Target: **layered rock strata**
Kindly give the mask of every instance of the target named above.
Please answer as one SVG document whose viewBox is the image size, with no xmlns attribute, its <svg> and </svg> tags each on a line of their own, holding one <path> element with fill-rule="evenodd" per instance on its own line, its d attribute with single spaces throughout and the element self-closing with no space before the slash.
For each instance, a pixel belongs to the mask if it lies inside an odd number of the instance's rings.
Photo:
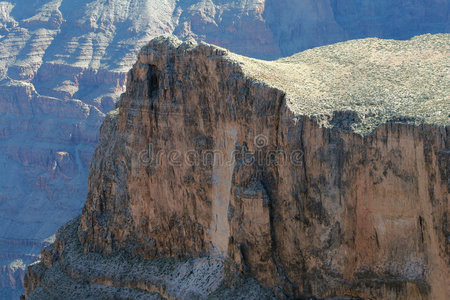
<svg viewBox="0 0 450 300">
<path fill-rule="evenodd" d="M 172 33 L 182 38 L 190 37 L 223 46 L 243 55 L 261 58 L 274 58 L 294 53 L 303 49 L 349 39 L 371 36 L 405 39 L 417 34 L 449 31 L 448 4 L 446 0 L 423 0 L 411 2 L 378 1 L 369 3 L 365 1 L 298 0 L 280 1 L 265 0 L 201 1 L 147 0 L 143 1 L 123 0 L 41 0 L 31 1 L 8 0 L 0 2 L 0 114 L 0 197 L 0 278 L 10 278 L 10 272 L 23 273 L 23 267 L 38 256 L 37 247 L 28 247 L 30 243 L 41 243 L 55 232 L 58 227 L 79 213 L 87 191 L 88 163 L 97 143 L 97 132 L 105 114 L 114 107 L 114 103 L 124 90 L 125 74 L 134 62 L 137 52 L 151 37 Z M 1 279 L 0 292 L 19 286 L 14 278 L 11 282 Z M 20 239 L 22 247 L 15 243 Z"/>
<path fill-rule="evenodd" d="M 58 291 L 42 283 L 69 259 L 64 249 L 68 239 L 79 241 L 87 257 L 96 251 L 108 258 L 123 252 L 133 258 L 154 260 L 163 257 L 183 259 L 219 259 L 227 266 L 224 277 L 236 274 L 253 278 L 279 298 L 316 297 L 358 297 L 368 299 L 448 299 L 448 269 L 450 256 L 448 251 L 449 139 L 448 55 L 449 35 L 425 35 L 403 42 L 374 39 L 357 40 L 315 49 L 273 62 L 261 61 L 236 55 L 215 46 L 170 38 L 155 39 L 140 52 L 137 62 L 129 73 L 126 93 L 122 95 L 117 110 L 109 114 L 101 128 L 100 141 L 90 166 L 89 193 L 80 219 L 70 226 L 78 226 L 77 236 L 60 237 L 55 244 L 43 252 L 43 262 L 30 267 L 26 284 L 26 293 L 31 299 L 38 298 L 43 289 L 51 295 L 58 295 Z M 155 292 L 139 284 L 137 279 L 129 279 L 127 288 Z M 83 278 L 93 285 L 92 279 L 63 269 L 64 277 Z M 185 294 L 165 292 L 159 294 L 166 298 L 190 298 Z M 205 287 L 199 297 L 205 297 L 213 293 Z M 112 286 L 103 279 L 95 284 Z M 231 287 L 236 281 L 224 280 Z M 80 265 L 86 256 L 79 254 Z"/>
</svg>

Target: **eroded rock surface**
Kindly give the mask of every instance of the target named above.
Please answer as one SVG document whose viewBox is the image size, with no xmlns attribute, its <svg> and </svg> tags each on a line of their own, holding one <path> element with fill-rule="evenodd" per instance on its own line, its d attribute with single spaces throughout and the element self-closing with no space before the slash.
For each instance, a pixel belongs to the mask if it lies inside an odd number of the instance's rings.
<svg viewBox="0 0 450 300">
<path fill-rule="evenodd" d="M 27 283 L 27 291 L 30 299 L 50 299 L 63 297 L 70 299 L 200 299 L 208 297 L 208 299 L 223 299 L 224 296 L 239 299 L 254 298 L 275 299 L 270 290 L 264 288 L 255 280 L 246 280 L 237 276 L 226 277 L 227 269 L 226 263 L 221 257 L 205 257 L 176 260 L 172 258 L 160 258 L 153 260 L 146 260 L 124 251 L 120 251 L 106 258 L 96 253 L 85 254 L 77 237 L 77 230 L 80 222 L 79 217 L 64 225 L 58 232 L 56 242 L 42 251 L 42 262 L 30 266 L 25 279 Z M 226 279 L 235 285 L 230 287 L 225 284 Z M 54 289 L 55 283 L 58 287 L 58 293 Z"/>
<path fill-rule="evenodd" d="M 42 0 L 30 1 L 9 0 L 0 2 L 0 168 L 0 234 L 1 278 L 9 278 L 11 269 L 9 265 L 20 259 L 26 265 L 36 259 L 40 246 L 29 246 L 42 243 L 62 224 L 79 213 L 86 193 L 89 160 L 96 146 L 98 129 L 106 113 L 111 110 L 125 86 L 125 74 L 134 62 L 138 51 L 151 37 L 172 33 L 182 38 L 191 37 L 226 47 L 237 53 L 260 58 L 274 58 L 294 53 L 311 47 L 354 38 L 373 36 L 389 38 L 407 38 L 420 33 L 449 32 L 448 3 L 444 0 L 423 0 L 411 2 L 374 1 L 319 1 L 301 0 L 297 1 L 241 0 L 225 1 L 123 0 Z M 5 279 L 0 282 L 8 288 L 16 288 L 15 279 L 8 283 Z M 21 267 L 14 272 L 23 272 Z"/>
<path fill-rule="evenodd" d="M 352 41 L 311 50 L 272 62 L 261 61 L 233 54 L 224 49 L 190 40 L 182 43 L 175 38 L 159 38 L 144 47 L 128 76 L 127 91 L 122 96 L 117 109 L 108 115 L 101 128 L 100 141 L 90 165 L 89 192 L 81 217 L 71 225 L 79 228 L 42 252 L 43 262 L 30 267 L 26 284 L 27 295 L 33 298 L 44 290 L 51 295 L 58 295 L 58 291 L 42 283 L 57 271 L 53 265 L 63 265 L 68 261 L 60 245 L 70 240 L 85 251 L 78 254 L 76 266 L 98 251 L 118 267 L 117 253 L 128 253 L 130 259 L 141 259 L 150 264 L 163 258 L 221 260 L 228 268 L 218 272 L 226 277 L 254 278 L 278 298 L 317 297 L 358 297 L 366 299 L 448 299 L 449 234 L 447 218 L 449 188 L 449 109 L 448 74 L 450 35 L 422 35 L 405 42 L 374 39 Z M 65 270 L 65 277 L 84 279 L 92 285 L 91 276 Z M 142 286 L 137 279 L 130 279 L 128 288 L 153 292 Z M 167 298 L 190 298 L 185 294 L 159 294 Z M 234 280 L 225 280 L 225 286 L 239 286 Z M 169 281 L 159 275 L 148 282 Z M 200 299 L 210 293 L 205 284 Z M 111 286 L 104 280 L 99 284 Z"/>
</svg>

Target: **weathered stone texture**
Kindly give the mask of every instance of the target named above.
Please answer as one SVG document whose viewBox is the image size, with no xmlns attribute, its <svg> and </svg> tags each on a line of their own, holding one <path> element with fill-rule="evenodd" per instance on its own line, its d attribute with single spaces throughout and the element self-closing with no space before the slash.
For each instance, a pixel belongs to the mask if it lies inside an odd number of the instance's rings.
<svg viewBox="0 0 450 300">
<path fill-rule="evenodd" d="M 80 212 L 87 190 L 88 164 L 97 143 L 97 133 L 105 114 L 110 111 L 125 88 L 125 75 L 135 61 L 138 50 L 153 37 L 164 34 L 173 34 L 183 38 L 190 37 L 225 47 L 236 53 L 258 58 L 270 59 L 291 54 L 312 47 L 357 38 L 373 36 L 385 38 L 406 39 L 418 34 L 449 32 L 448 4 L 446 0 L 383 1 L 325 0 L 213 0 L 32 0 L 1 0 L 0 5 L 0 168 L 0 258 L 0 290 L 16 289 L 25 265 L 36 261 L 40 247 L 30 247 L 29 243 L 41 243 L 54 234 L 56 229 Z M 15 275 L 8 280 L 14 268 Z M 11 265 L 21 265 L 20 270 Z"/>
<path fill-rule="evenodd" d="M 357 297 L 368 299 L 448 299 L 448 215 L 449 186 L 448 169 L 449 126 L 444 119 L 424 118 L 422 124 L 399 117 L 376 125 L 370 133 L 357 134 L 353 125 L 364 119 L 383 120 L 383 109 L 365 117 L 362 109 L 316 114 L 312 99 L 310 114 L 299 114 L 295 105 L 307 90 L 322 86 L 320 82 L 306 84 L 294 92 L 280 88 L 284 77 L 289 84 L 297 73 L 283 73 L 291 68 L 305 68 L 304 55 L 273 62 L 263 62 L 238 56 L 218 47 L 189 41 L 182 43 L 174 38 L 159 38 L 143 48 L 134 67 L 129 73 L 126 93 L 122 95 L 117 110 L 109 114 L 101 128 L 100 142 L 90 166 L 89 191 L 78 229 L 78 237 L 86 256 L 98 251 L 107 257 L 121 251 L 150 260 L 160 257 L 216 257 L 274 291 L 276 297 Z M 448 35 L 420 37 L 408 42 L 384 42 L 387 60 L 401 49 L 415 47 L 427 53 L 427 42 L 436 46 L 429 56 L 407 56 L 402 62 L 405 73 L 431 56 L 435 61 L 434 75 L 442 72 L 449 58 L 439 55 L 442 47 L 448 47 Z M 318 55 L 350 48 L 355 54 L 368 43 L 379 43 L 373 40 L 361 40 L 315 50 Z M 402 90 L 396 82 L 371 73 L 359 78 L 370 86 L 376 77 L 376 85 L 392 88 L 394 98 Z M 437 87 L 429 115 L 436 116 L 449 99 L 440 97 L 448 87 Z M 316 57 L 319 66 L 324 61 L 336 72 L 336 62 L 325 55 Z M 32 275 L 27 292 L 32 292 L 40 277 Z M 374 74 L 384 69 L 384 62 L 373 64 Z M 46 265 L 54 259 L 43 251 L 43 260 Z M 343 83 L 330 92 L 346 91 Z M 428 79 L 432 85 L 438 77 L 430 75 Z"/>
</svg>

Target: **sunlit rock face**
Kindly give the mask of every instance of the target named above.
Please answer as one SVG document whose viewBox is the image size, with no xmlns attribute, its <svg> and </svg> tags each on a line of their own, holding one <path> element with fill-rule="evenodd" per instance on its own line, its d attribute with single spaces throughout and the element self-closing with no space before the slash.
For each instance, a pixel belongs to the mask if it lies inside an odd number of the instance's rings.
<svg viewBox="0 0 450 300">
<path fill-rule="evenodd" d="M 115 0 L 104 1 L 60 0 L 43 0 L 29 1 L 9 0 L 0 2 L 0 114 L 0 239 L 0 254 L 6 260 L 0 264 L 6 268 L 18 258 L 26 264 L 36 259 L 39 247 L 29 246 L 35 243 L 39 244 L 52 235 L 58 227 L 79 212 L 87 192 L 88 163 L 98 141 L 98 130 L 105 114 L 113 108 L 119 96 L 125 89 L 126 73 L 135 61 L 137 53 L 152 37 L 163 34 L 174 34 L 182 38 L 190 37 L 223 46 L 237 53 L 258 58 L 272 59 L 294 53 L 311 47 L 359 37 L 374 36 L 393 38 L 408 38 L 419 33 L 448 32 L 448 4 L 444 1 L 387 2 L 347 1 L 291 1 L 237 0 L 233 1 Z M 17 285 L 11 281 L 8 289 Z"/>
<path fill-rule="evenodd" d="M 82 214 L 60 230 L 55 243 L 42 250 L 42 261 L 30 267 L 26 279 L 26 296 L 30 299 L 66 297 L 67 286 L 84 283 L 79 293 L 98 293 L 97 289 L 131 289 L 130 293 L 156 293 L 166 298 L 234 298 L 270 297 L 294 299 L 302 298 L 425 299 L 447 299 L 449 255 L 447 246 L 449 235 L 447 219 L 449 187 L 448 175 L 449 149 L 448 87 L 443 81 L 447 75 L 449 34 L 419 36 L 407 41 L 372 39 L 355 40 L 318 48 L 270 62 L 244 57 L 215 46 L 190 40 L 183 43 L 176 38 L 156 38 L 142 49 L 134 66 L 128 75 L 127 88 L 114 111 L 108 114 L 101 128 L 99 144 L 90 163 L 89 190 Z M 196 278 L 203 278 L 204 285 L 195 285 Z M 187 281 L 192 283 L 192 289 L 182 288 Z"/>
</svg>

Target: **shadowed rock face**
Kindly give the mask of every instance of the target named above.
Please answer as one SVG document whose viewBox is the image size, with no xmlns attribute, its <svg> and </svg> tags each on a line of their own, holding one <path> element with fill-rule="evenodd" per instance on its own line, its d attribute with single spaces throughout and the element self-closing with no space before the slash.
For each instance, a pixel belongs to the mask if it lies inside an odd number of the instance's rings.
<svg viewBox="0 0 450 300">
<path fill-rule="evenodd" d="M 390 38 L 407 38 L 420 33 L 448 32 L 448 5 L 445 0 L 394 2 L 379 1 L 369 4 L 364 1 L 250 1 L 236 0 L 232 1 L 116 0 L 102 1 L 60 0 L 43 0 L 29 1 L 9 0 L 0 2 L 0 168 L 0 242 L 0 268 L 1 277 L 10 278 L 11 264 L 18 259 L 26 264 L 35 260 L 40 246 L 29 246 L 43 243 L 62 224 L 79 213 L 87 191 L 88 163 L 98 141 L 98 130 L 106 113 L 112 109 L 120 94 L 125 91 L 126 73 L 134 62 L 138 51 L 152 37 L 164 34 L 174 34 L 182 38 L 191 37 L 226 47 L 237 53 L 253 57 L 270 59 L 291 54 L 311 47 L 359 37 L 374 36 Z M 13 279 L 7 287 L 16 287 Z M 18 268 L 19 275 L 24 269 Z"/>
<path fill-rule="evenodd" d="M 420 33 L 429 33 L 448 32 L 450 28 L 448 16 L 450 5 L 444 0 L 385 1 L 343 0 L 265 0 L 265 11 L 263 16 L 274 37 L 275 41 L 280 45 L 282 55 L 290 55 L 301 50 L 351 39 L 370 37 L 401 39 L 408 39 Z"/>
<path fill-rule="evenodd" d="M 449 185 L 448 170 L 449 151 L 448 86 L 440 83 L 448 65 L 449 34 L 422 36 L 403 42 L 369 39 L 348 42 L 312 50 L 272 62 L 261 61 L 233 54 L 224 49 L 190 40 L 183 43 L 174 38 L 156 38 L 140 52 L 137 62 L 128 75 L 127 90 L 122 96 L 117 109 L 109 114 L 102 125 L 99 144 L 90 165 L 89 192 L 81 217 L 70 224 L 79 231 L 62 229 L 55 244 L 42 251 L 43 261 L 29 268 L 25 292 L 31 299 L 60 293 L 50 284 L 56 276 L 64 276 L 64 281 L 84 278 L 86 282 L 158 293 L 167 298 L 191 298 L 191 294 L 169 289 L 164 276 L 159 280 L 124 279 L 116 274 L 93 276 L 82 270 L 95 252 L 114 258 L 119 253 L 152 261 L 161 257 L 219 259 L 225 267 L 215 270 L 225 276 L 218 279 L 226 288 L 195 290 L 199 297 L 231 295 L 249 297 L 249 292 L 270 297 L 352 297 L 386 299 L 448 299 L 448 225 L 447 221 Z M 274 292 L 273 296 L 258 285 L 229 292 L 249 276 Z M 194 273 L 206 274 L 218 266 L 214 264 Z M 391 79 L 409 74 L 402 83 Z M 199 270 L 193 262 L 188 270 Z M 143 273 L 154 274 L 152 270 L 144 268 Z M 430 93 L 427 84 L 435 87 Z"/>
</svg>

